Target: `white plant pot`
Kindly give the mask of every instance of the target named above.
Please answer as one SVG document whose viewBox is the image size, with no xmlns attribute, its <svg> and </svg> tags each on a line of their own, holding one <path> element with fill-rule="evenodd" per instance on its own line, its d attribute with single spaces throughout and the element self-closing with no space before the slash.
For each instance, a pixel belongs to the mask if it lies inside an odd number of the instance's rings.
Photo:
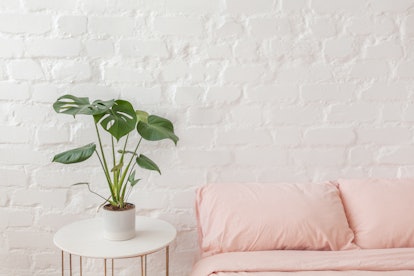
<svg viewBox="0 0 414 276">
<path fill-rule="evenodd" d="M 122 210 L 110 210 L 104 206 L 103 211 L 103 226 L 104 238 L 108 240 L 114 240 L 119 241 L 132 239 L 135 235 L 135 205 L 131 204 L 134 208 Z"/>
</svg>

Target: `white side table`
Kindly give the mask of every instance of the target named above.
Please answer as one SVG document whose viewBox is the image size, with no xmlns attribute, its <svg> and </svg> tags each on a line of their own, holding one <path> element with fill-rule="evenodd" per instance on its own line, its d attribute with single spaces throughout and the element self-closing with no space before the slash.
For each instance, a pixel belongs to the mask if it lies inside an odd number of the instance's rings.
<svg viewBox="0 0 414 276">
<path fill-rule="evenodd" d="M 107 260 L 112 260 L 112 275 L 114 275 L 114 259 L 130 258 L 137 257 L 141 257 L 141 275 L 146 276 L 146 256 L 150 254 L 161 250 L 165 248 L 166 254 L 166 275 L 169 276 L 169 246 L 176 236 L 176 229 L 170 224 L 162 220 L 146 217 L 136 216 L 136 234 L 135 238 L 125 241 L 110 241 L 103 238 L 102 227 L 103 223 L 101 218 L 88 219 L 76 222 L 65 226 L 58 230 L 54 236 L 54 244 L 62 250 L 62 276 L 64 275 L 65 266 L 64 261 L 64 253 L 69 253 L 69 263 L 70 275 L 72 275 L 72 255 L 79 255 L 79 270 L 80 276 L 82 276 L 82 257 L 95 258 L 99 258 L 104 260 L 104 275 L 107 275 Z"/>
</svg>

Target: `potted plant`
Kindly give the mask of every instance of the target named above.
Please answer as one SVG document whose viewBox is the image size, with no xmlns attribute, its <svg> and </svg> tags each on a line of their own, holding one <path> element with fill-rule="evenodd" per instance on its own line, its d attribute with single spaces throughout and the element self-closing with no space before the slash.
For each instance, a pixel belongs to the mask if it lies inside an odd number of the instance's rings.
<svg viewBox="0 0 414 276">
<path fill-rule="evenodd" d="M 58 98 L 53 107 L 56 112 L 71 115 L 88 115 L 93 118 L 98 144 L 92 143 L 54 155 L 53 161 L 65 164 L 71 164 L 85 161 L 95 154 L 99 162 L 105 176 L 109 192 L 107 197 L 99 194 L 90 189 L 89 183 L 77 183 L 73 185 L 86 185 L 90 191 L 103 199 L 104 219 L 104 235 L 107 239 L 116 240 L 126 240 L 135 236 L 135 205 L 127 201 L 132 189 L 139 181 L 136 177 L 135 166 L 161 173 L 159 167 L 150 159 L 146 156 L 138 153 L 142 140 L 155 141 L 166 139 L 172 140 L 176 146 L 179 138 L 175 135 L 173 124 L 168 120 L 159 116 L 151 115 L 144 111 L 134 109 L 131 103 L 125 100 L 96 100 L 91 103 L 87 97 L 78 97 L 71 95 L 65 95 Z M 105 152 L 100 129 L 110 136 L 111 141 L 110 152 Z M 133 142 L 131 133 L 136 130 L 138 134 Z"/>
</svg>

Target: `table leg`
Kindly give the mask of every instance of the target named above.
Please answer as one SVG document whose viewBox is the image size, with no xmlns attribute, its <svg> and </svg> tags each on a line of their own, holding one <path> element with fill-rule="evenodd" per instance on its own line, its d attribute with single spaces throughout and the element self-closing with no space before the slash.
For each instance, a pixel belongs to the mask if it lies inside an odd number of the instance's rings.
<svg viewBox="0 0 414 276">
<path fill-rule="evenodd" d="M 112 271 L 112 276 L 114 276 L 114 259 L 112 259 L 112 263 L 111 267 Z"/>
<path fill-rule="evenodd" d="M 64 252 L 62 249 L 61 254 L 61 272 L 62 274 L 60 275 L 64 276 Z"/>
<path fill-rule="evenodd" d="M 82 274 L 82 257 L 81 255 L 79 260 L 80 266 L 79 265 L 80 270 L 80 276 L 82 276 L 83 272 Z"/>
<path fill-rule="evenodd" d="M 107 274 L 107 261 L 108 260 L 104 259 L 104 276 L 108 275 Z"/>
<path fill-rule="evenodd" d="M 147 272 L 146 259 L 146 255 L 142 255 L 144 256 L 141 256 L 141 276 L 146 276 Z"/>
<path fill-rule="evenodd" d="M 169 276 L 169 246 L 167 246 L 166 249 L 166 276 Z"/>
<path fill-rule="evenodd" d="M 69 258 L 70 272 L 70 276 L 72 276 L 72 254 L 69 254 Z"/>
</svg>

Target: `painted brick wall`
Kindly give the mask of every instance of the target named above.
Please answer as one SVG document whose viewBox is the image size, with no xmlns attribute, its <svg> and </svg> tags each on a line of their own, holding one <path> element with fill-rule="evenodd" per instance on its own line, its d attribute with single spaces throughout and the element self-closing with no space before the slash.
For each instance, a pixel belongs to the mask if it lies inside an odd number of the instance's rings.
<svg viewBox="0 0 414 276">
<path fill-rule="evenodd" d="M 124 97 L 143 109 L 173 119 L 181 141 L 176 149 L 168 142 L 145 146 L 146 153 L 159 163 L 164 175 L 142 173 L 144 180 L 131 196 L 141 214 L 165 219 L 175 225 L 180 233 L 171 251 L 172 275 L 187 276 L 197 253 L 197 239 L 193 205 L 195 188 L 208 182 L 245 181 L 315 181 L 345 177 L 414 177 L 414 0 L 0 0 L 0 275 L 59 275 L 60 256 L 52 242 L 53 233 L 61 226 L 72 221 L 95 216 L 99 201 L 82 188 L 68 188 L 72 182 L 89 181 L 99 190 L 104 190 L 103 179 L 96 160 L 69 167 L 50 163 L 55 153 L 93 141 L 94 133 L 88 120 L 76 120 L 53 112 L 51 105 L 57 97 L 66 93 L 105 99 Z M 131 275 L 139 269 L 138 261 L 122 261 L 116 264 L 119 275 Z M 158 254 L 149 259 L 150 275 L 163 275 L 163 255 Z M 98 275 L 103 263 L 89 259 L 84 265 L 86 275 Z"/>
</svg>

